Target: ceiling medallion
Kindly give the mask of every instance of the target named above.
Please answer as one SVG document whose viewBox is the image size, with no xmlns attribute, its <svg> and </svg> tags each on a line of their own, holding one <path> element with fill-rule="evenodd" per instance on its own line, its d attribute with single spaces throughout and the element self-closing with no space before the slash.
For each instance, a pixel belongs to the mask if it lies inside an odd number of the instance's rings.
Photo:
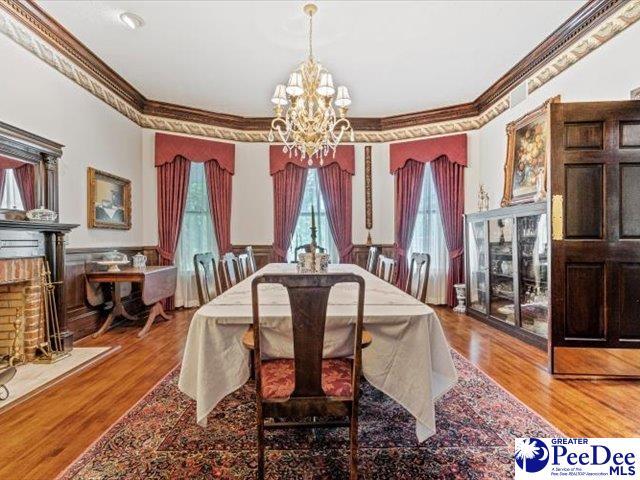
<svg viewBox="0 0 640 480">
<path fill-rule="evenodd" d="M 303 10 L 309 17 L 309 56 L 289 77 L 288 85 L 281 84 L 277 85 L 271 101 L 274 105 L 275 117 L 272 121 L 268 138 L 270 142 L 278 141 L 284 143 L 283 151 L 291 156 L 300 156 L 301 161 L 306 160 L 311 166 L 315 158 L 321 166 L 324 158 L 331 150 L 335 156 L 336 149 L 345 134 L 349 134 L 350 141 L 354 142 L 354 132 L 346 114 L 351 101 L 347 87 L 340 86 L 335 90 L 332 75 L 314 60 L 312 45 L 312 19 L 317 10 L 317 6 L 313 4 L 306 4 Z M 333 105 L 337 107 L 338 113 L 334 110 Z"/>
</svg>

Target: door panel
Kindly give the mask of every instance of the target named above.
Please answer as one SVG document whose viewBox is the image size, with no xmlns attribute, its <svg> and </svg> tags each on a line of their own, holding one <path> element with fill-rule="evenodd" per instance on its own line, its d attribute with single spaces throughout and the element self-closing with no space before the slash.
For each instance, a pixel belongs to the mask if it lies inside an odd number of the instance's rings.
<svg viewBox="0 0 640 480">
<path fill-rule="evenodd" d="M 565 123 L 565 148 L 568 150 L 574 150 L 595 149 L 599 150 L 603 148 L 603 126 L 602 122 L 582 122 L 578 123 Z"/>
<path fill-rule="evenodd" d="M 554 363 L 555 358 L 572 358 L 576 365 L 583 365 L 573 373 L 616 374 L 629 374 L 629 369 L 615 359 L 629 359 L 629 355 L 614 355 L 620 349 L 638 349 L 640 345 L 640 101 L 561 103 L 551 104 L 550 126 L 551 138 L 551 158 L 549 176 L 550 194 L 552 198 L 551 299 L 551 361 L 553 373 L 571 373 L 571 362 L 564 362 L 559 370 Z M 589 372 L 590 358 L 604 356 L 609 360 L 598 363 L 597 371 Z M 640 349 L 636 355 L 640 361 Z"/>
<path fill-rule="evenodd" d="M 621 148 L 640 148 L 640 122 L 624 122 L 620 122 L 620 144 Z"/>
<path fill-rule="evenodd" d="M 605 338 L 605 310 L 604 285 L 605 269 L 603 264 L 567 263 L 566 268 L 566 286 L 564 339 L 578 339 L 601 340 Z"/>
<path fill-rule="evenodd" d="M 640 341 L 640 263 L 625 263 L 620 265 L 619 272 L 619 287 L 621 309 L 620 314 L 620 341 L 629 340 Z"/>
<path fill-rule="evenodd" d="M 640 164 L 620 164 L 620 238 L 640 238 Z"/>
<path fill-rule="evenodd" d="M 565 184 L 566 188 L 565 201 L 566 205 L 565 230 L 567 238 L 582 239 L 602 238 L 604 209 L 603 198 L 603 166 L 596 164 L 581 165 L 577 163 L 565 166 Z"/>
</svg>

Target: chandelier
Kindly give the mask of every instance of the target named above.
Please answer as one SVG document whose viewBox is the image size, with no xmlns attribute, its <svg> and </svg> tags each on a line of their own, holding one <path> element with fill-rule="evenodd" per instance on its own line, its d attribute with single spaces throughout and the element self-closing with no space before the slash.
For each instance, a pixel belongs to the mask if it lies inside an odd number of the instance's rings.
<svg viewBox="0 0 640 480">
<path fill-rule="evenodd" d="M 281 84 L 277 85 L 271 101 L 274 105 L 275 117 L 272 121 L 268 138 L 270 142 L 278 141 L 284 144 L 283 151 L 308 162 L 312 166 L 314 157 L 322 165 L 323 159 L 331 150 L 335 156 L 336 148 L 347 133 L 351 141 L 354 142 L 354 133 L 346 114 L 351 101 L 347 87 L 340 86 L 335 90 L 332 75 L 314 60 L 312 45 L 312 19 L 317 10 L 317 5 L 307 3 L 302 10 L 309 16 L 309 53 L 307 58 L 289 77 L 288 85 Z M 338 114 L 334 109 L 333 104 L 337 108 Z"/>
</svg>

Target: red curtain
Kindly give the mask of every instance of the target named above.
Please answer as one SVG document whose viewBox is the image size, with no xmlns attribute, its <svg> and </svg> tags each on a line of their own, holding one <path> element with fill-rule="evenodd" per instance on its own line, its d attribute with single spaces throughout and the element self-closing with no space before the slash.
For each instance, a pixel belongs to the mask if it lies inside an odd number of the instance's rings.
<svg viewBox="0 0 640 480">
<path fill-rule="evenodd" d="M 205 175 L 207 181 L 209 204 L 220 255 L 231 251 L 230 229 L 231 219 L 232 177 L 232 173 L 221 167 L 217 160 L 213 160 L 205 162 Z"/>
<path fill-rule="evenodd" d="M 404 288 L 408 273 L 408 267 L 406 254 L 410 245 L 420 202 L 424 171 L 424 163 L 418 161 L 410 160 L 405 163 L 403 167 L 396 170 L 395 177 L 395 240 L 394 247 L 398 273 L 396 283 L 400 288 Z"/>
<path fill-rule="evenodd" d="M 431 162 L 432 175 L 438 198 L 446 243 L 449 254 L 449 269 L 447 277 L 447 297 L 448 305 L 452 307 L 456 304 L 456 298 L 454 284 L 463 282 L 464 278 L 463 220 L 464 206 L 464 166 L 450 161 L 447 156 L 442 156 Z"/>
<path fill-rule="evenodd" d="M 157 191 L 159 254 L 160 265 L 173 265 L 185 208 L 189 182 L 190 166 L 190 161 L 181 156 L 176 156 L 173 161 L 157 166 Z M 174 298 L 172 297 L 164 302 L 166 309 L 174 309 Z"/>
<path fill-rule="evenodd" d="M 341 263 L 352 263 L 352 252 L 354 247 L 352 241 L 352 174 L 342 169 L 338 163 L 333 163 L 318 169 L 319 183 L 327 212 L 329 226 L 338 250 Z"/>
<path fill-rule="evenodd" d="M 307 169 L 289 163 L 281 170 L 273 174 L 274 200 L 274 231 L 273 256 L 275 262 L 282 262 L 286 261 L 286 256 L 300 211 L 303 193 L 307 175 Z"/>
<path fill-rule="evenodd" d="M 33 165 L 29 164 L 25 164 L 20 167 L 14 169 L 15 178 L 20 192 L 25 211 L 28 211 L 36 208 L 35 187 L 35 169 Z"/>
</svg>

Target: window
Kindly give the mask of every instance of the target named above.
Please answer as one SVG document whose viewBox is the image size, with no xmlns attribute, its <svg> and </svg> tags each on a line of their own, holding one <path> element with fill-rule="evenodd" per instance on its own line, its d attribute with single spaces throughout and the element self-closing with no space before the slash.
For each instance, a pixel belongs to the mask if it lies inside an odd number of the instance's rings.
<svg viewBox="0 0 640 480">
<path fill-rule="evenodd" d="M 196 253 L 212 252 L 217 254 L 217 244 L 213 230 L 208 198 L 207 185 L 204 172 L 204 163 L 191 163 L 189 182 L 185 211 L 176 256 L 176 265 L 178 269 L 178 279 L 175 300 L 177 306 L 191 307 L 198 306 L 198 298 L 193 259 Z"/>
<path fill-rule="evenodd" d="M 312 204 L 315 211 L 315 216 L 317 231 L 317 245 L 323 247 L 330 256 L 331 263 L 338 263 L 339 257 L 330 229 L 324 203 L 319 184 L 317 169 L 309 169 L 307 176 L 300 213 L 297 222 L 287 256 L 288 261 L 294 261 L 294 250 L 298 246 L 311 243 L 311 210 Z"/>
<path fill-rule="evenodd" d="M 420 204 L 412 239 L 407 258 L 410 263 L 410 256 L 413 252 L 428 253 L 431 259 L 427 296 L 427 302 L 437 304 L 446 304 L 446 280 L 448 265 L 448 251 L 446 246 L 437 196 L 429 164 L 425 164 L 425 169 Z"/>
<path fill-rule="evenodd" d="M 5 169 L 5 181 L 0 203 L 0 208 L 16 210 L 24 210 L 24 206 L 21 197 L 19 189 L 14 173 L 13 169 Z"/>
</svg>

